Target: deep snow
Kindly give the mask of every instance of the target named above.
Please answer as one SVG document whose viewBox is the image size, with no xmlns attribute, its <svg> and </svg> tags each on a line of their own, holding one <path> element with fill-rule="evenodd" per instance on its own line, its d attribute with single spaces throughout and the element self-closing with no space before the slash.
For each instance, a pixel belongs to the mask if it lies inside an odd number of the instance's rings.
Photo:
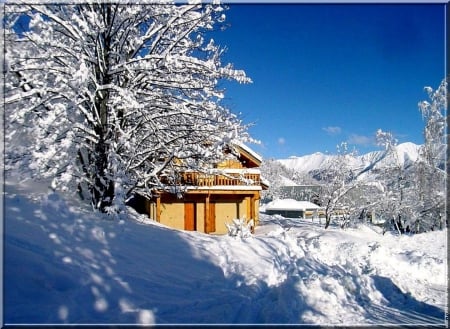
<svg viewBox="0 0 450 329">
<path fill-rule="evenodd" d="M 136 214 L 120 222 L 109 220 L 106 215 L 94 214 L 76 200 L 53 192 L 34 182 L 18 183 L 7 177 L 5 186 L 4 251 L 4 323 L 9 324 L 75 324 L 258 323 L 268 323 L 358 325 L 375 324 L 446 324 L 447 294 L 447 230 L 411 236 L 382 235 L 374 228 L 366 226 L 345 231 L 333 226 L 326 230 L 316 221 L 286 218 L 261 214 L 261 223 L 252 237 L 245 239 L 174 230 L 150 221 L 144 216 Z"/>
</svg>

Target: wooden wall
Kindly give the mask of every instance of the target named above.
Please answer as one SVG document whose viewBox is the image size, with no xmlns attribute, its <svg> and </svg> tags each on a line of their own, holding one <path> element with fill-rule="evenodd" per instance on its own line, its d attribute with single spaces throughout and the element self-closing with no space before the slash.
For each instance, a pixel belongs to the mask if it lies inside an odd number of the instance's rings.
<svg viewBox="0 0 450 329">
<path fill-rule="evenodd" d="M 186 194 L 183 199 L 177 199 L 176 196 L 169 194 L 164 194 L 159 198 L 148 202 L 147 208 L 149 209 L 148 213 L 150 218 L 170 227 L 183 230 L 195 230 L 200 232 L 220 234 L 227 234 L 227 229 L 225 223 L 231 223 L 233 219 L 239 218 L 254 219 L 256 225 L 259 220 L 259 191 L 254 191 L 253 194 L 236 193 L 230 194 Z M 157 202 L 159 202 L 160 216 L 157 215 Z"/>
</svg>

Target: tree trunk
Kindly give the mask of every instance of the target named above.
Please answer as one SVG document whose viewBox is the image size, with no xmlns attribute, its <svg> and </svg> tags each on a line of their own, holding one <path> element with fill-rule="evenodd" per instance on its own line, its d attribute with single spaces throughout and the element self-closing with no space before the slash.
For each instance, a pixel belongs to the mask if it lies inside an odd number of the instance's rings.
<svg viewBox="0 0 450 329">
<path fill-rule="evenodd" d="M 401 221 L 401 215 L 398 215 L 398 217 L 393 219 L 395 227 L 396 227 L 399 234 L 400 235 L 404 233 L 404 229 Z"/>
<path fill-rule="evenodd" d="M 104 88 L 96 93 L 94 108 L 98 115 L 98 124 L 95 128 L 98 137 L 98 141 L 94 149 L 95 177 L 94 184 L 95 184 L 92 195 L 93 199 L 94 207 L 105 213 L 107 207 L 110 206 L 114 197 L 114 183 L 111 173 L 109 173 L 108 158 L 110 145 L 108 142 L 112 137 L 108 120 L 110 113 L 109 102 L 110 92 Z M 107 31 L 100 34 L 96 45 L 98 49 L 98 56 L 96 69 L 97 81 L 99 81 L 101 86 L 109 85 L 112 81 L 112 79 L 108 72 L 110 66 L 111 40 L 110 36 Z M 111 22 L 111 6 L 107 4 L 101 8 L 105 13 L 106 26 L 110 26 Z"/>
<path fill-rule="evenodd" d="M 331 213 L 330 208 L 331 200 L 328 200 L 328 202 L 325 210 L 325 214 L 326 220 L 324 228 L 327 229 L 330 224 L 331 220 Z"/>
<path fill-rule="evenodd" d="M 327 213 L 326 216 L 326 220 L 324 228 L 327 229 L 330 224 L 331 220 L 331 214 Z"/>
</svg>

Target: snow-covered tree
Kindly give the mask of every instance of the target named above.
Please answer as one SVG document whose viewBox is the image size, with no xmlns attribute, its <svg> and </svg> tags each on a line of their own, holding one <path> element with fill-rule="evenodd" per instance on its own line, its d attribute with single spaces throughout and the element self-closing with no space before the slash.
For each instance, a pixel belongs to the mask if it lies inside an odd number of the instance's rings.
<svg viewBox="0 0 450 329">
<path fill-rule="evenodd" d="M 244 71 L 234 69 L 232 65 L 220 62 L 223 49 L 207 36 L 225 20 L 224 7 L 219 4 L 177 4 L 166 1 L 156 4 L 127 4 L 98 2 L 82 4 L 5 5 L 5 111 L 7 167 L 15 166 L 38 177 L 53 178 L 53 188 L 78 189 L 81 196 L 89 198 L 94 207 L 102 211 L 117 213 L 123 208 L 125 198 L 135 189 L 150 195 L 155 187 L 162 186 L 160 178 L 163 173 L 167 184 L 176 184 L 178 172 L 186 168 L 201 168 L 222 156 L 222 149 L 233 140 L 248 141 L 247 128 L 240 119 L 221 104 L 225 92 L 217 87 L 220 79 L 229 79 L 244 83 L 250 82 Z"/>
<path fill-rule="evenodd" d="M 400 160 L 395 148 L 396 142 L 392 134 L 378 130 L 377 135 L 378 144 L 385 147 L 385 158 L 390 158 L 391 166 L 384 169 L 381 181 L 384 187 L 382 193 L 377 194 L 378 201 L 376 205 L 377 212 L 387 219 L 385 223 L 385 229 L 393 228 L 400 233 L 407 231 L 418 233 L 435 229 L 443 228 L 445 224 L 445 208 L 446 196 L 445 192 L 447 176 L 445 168 L 446 136 L 446 117 L 445 113 L 447 105 L 447 83 L 444 79 L 437 90 L 427 87 L 425 88 L 431 100 L 419 102 L 419 109 L 425 122 L 424 135 L 425 142 L 420 148 L 418 160 L 411 164 L 407 165 Z"/>
<path fill-rule="evenodd" d="M 318 177 L 322 186 L 319 201 L 320 205 L 325 208 L 325 219 L 326 217 L 325 228 L 330 225 L 333 215 L 337 215 L 342 219 L 340 224 L 343 228 L 348 224 L 350 213 L 355 211 L 352 208 L 354 204 L 351 192 L 363 184 L 363 182 L 356 179 L 357 174 L 354 172 L 349 164 L 351 160 L 356 154 L 356 150 L 349 151 L 347 143 L 343 142 L 337 146 L 337 155 L 331 158 L 325 170 L 322 170 Z"/>
<path fill-rule="evenodd" d="M 441 83 L 438 89 L 434 90 L 430 87 L 425 88 L 428 94 L 430 101 L 421 101 L 418 105 L 423 118 L 425 122 L 424 135 L 424 143 L 421 148 L 416 168 L 417 184 L 417 204 L 419 215 L 414 224 L 417 231 L 426 231 L 437 228 L 443 228 L 444 224 L 446 195 L 445 191 L 447 176 L 445 165 L 446 151 L 447 147 L 446 142 L 447 135 L 446 130 L 447 88 L 447 81 L 445 78 Z"/>
<path fill-rule="evenodd" d="M 281 163 L 274 159 L 266 159 L 262 161 L 260 168 L 262 176 L 267 180 L 271 187 L 267 190 L 262 191 L 262 202 L 266 203 L 271 201 L 282 197 L 282 193 L 281 190 L 283 186 L 283 177 L 291 179 L 295 175 L 294 171 L 287 168 Z"/>
<path fill-rule="evenodd" d="M 385 147 L 385 152 L 383 157 L 387 165 L 384 168 L 380 176 L 380 182 L 383 187 L 376 196 L 378 199 L 374 206 L 375 211 L 384 218 L 386 219 L 384 229 L 389 231 L 392 227 L 401 234 L 408 228 L 415 217 L 414 202 L 414 176 L 411 168 L 406 168 L 405 163 L 400 158 L 396 148 L 397 141 L 391 132 L 385 132 L 379 129 L 376 134 L 377 145 Z"/>
</svg>

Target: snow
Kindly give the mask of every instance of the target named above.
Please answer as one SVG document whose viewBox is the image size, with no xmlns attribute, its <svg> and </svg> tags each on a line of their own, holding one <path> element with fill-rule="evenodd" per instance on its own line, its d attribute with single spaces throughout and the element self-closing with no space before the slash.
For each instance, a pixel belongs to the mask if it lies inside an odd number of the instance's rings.
<svg viewBox="0 0 450 329">
<path fill-rule="evenodd" d="M 257 153 L 249 147 L 240 141 L 236 140 L 232 142 L 234 144 L 242 149 L 251 155 L 255 158 L 260 162 L 264 161 L 263 160 L 262 156 Z"/>
<path fill-rule="evenodd" d="M 312 202 L 306 201 L 299 201 L 292 199 L 277 199 L 267 204 L 265 207 L 266 210 L 298 210 L 315 209 L 319 209 L 322 208 Z"/>
<path fill-rule="evenodd" d="M 327 231 L 316 221 L 262 215 L 254 236 L 246 238 L 213 235 L 175 230 L 154 222 L 142 215 L 132 212 L 126 220 L 112 220 L 106 215 L 92 213 L 91 209 L 74 198 L 53 192 L 47 184 L 29 181 L 20 182 L 7 176 L 5 184 L 4 263 L 4 324 L 181 324 L 224 323 L 349 325 L 400 324 L 445 324 L 447 292 L 447 230 L 414 235 L 381 234 L 375 228 L 364 226 L 354 229 L 342 230 L 332 225 Z"/>
<path fill-rule="evenodd" d="M 279 179 L 281 184 L 281 186 L 297 186 L 299 185 L 292 180 L 284 176 L 280 175 Z"/>
<path fill-rule="evenodd" d="M 241 83 L 251 83 L 244 70 L 235 70 L 232 64 L 221 63 L 222 47 L 208 43 L 207 34 L 224 17 L 219 11 L 223 8 L 209 4 L 199 5 L 180 4 L 176 6 L 168 5 L 151 6 L 147 5 L 119 6 L 110 8 L 111 20 L 105 18 L 106 12 L 90 6 L 69 6 L 57 7 L 42 5 L 5 6 L 5 32 L 8 36 L 5 52 L 9 66 L 15 69 L 5 77 L 5 121 L 8 130 L 15 133 L 5 135 L 6 166 L 19 166 L 25 174 L 48 177 L 53 176 L 55 189 L 75 185 L 89 198 L 90 186 L 96 186 L 98 193 L 93 193 L 95 206 L 113 212 L 122 208 L 124 201 L 118 198 L 138 186 L 149 190 L 161 185 L 159 168 L 168 174 L 174 174 L 182 167 L 202 170 L 205 163 L 217 163 L 223 156 L 223 147 L 232 141 L 241 142 L 253 141 L 238 116 L 230 111 L 221 101 L 224 96 L 220 83 L 224 79 Z M 110 188 L 120 178 L 121 182 L 116 187 L 114 205 L 109 207 L 113 195 Z M 167 163 L 162 166 L 150 159 L 166 159 Z M 28 25 L 27 18 L 17 22 L 17 15 L 32 18 Z M 16 138 L 27 139 L 30 143 L 19 144 Z M 260 160 L 260 156 L 241 145 L 247 151 Z M 175 157 L 184 161 L 172 166 Z M 105 30 L 113 31 L 106 40 Z M 209 44 L 208 51 L 201 49 Z"/>
<path fill-rule="evenodd" d="M 406 142 L 395 146 L 396 158 L 385 157 L 385 151 L 375 151 L 362 155 L 353 157 L 349 159 L 349 165 L 356 170 L 362 172 L 370 168 L 374 169 L 377 168 L 379 169 L 384 167 L 393 165 L 392 161 L 398 161 L 401 166 L 408 162 L 415 162 L 418 158 L 420 146 L 410 142 Z M 307 173 L 316 170 L 324 169 L 334 156 L 318 152 L 316 153 L 299 157 L 293 156 L 286 159 L 277 160 L 283 165 L 298 172 L 305 172 Z"/>
<path fill-rule="evenodd" d="M 312 170 L 321 168 L 332 156 L 317 152 L 310 155 L 301 156 L 301 157 L 292 156 L 287 159 L 283 159 L 277 160 L 282 164 L 288 168 L 293 169 L 297 171 L 301 171 L 308 172 Z"/>
</svg>

